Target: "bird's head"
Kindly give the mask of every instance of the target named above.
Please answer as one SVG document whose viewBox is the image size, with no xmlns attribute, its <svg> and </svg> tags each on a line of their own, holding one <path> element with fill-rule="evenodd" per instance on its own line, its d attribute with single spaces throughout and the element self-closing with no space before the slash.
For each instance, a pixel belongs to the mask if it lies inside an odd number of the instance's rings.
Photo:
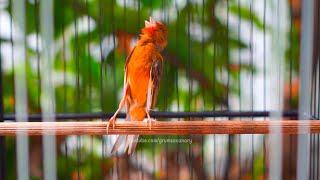
<svg viewBox="0 0 320 180">
<path fill-rule="evenodd" d="M 168 31 L 166 27 L 163 23 L 159 22 L 156 22 L 151 16 L 149 22 L 146 19 L 145 23 L 145 27 L 142 30 L 143 35 L 146 35 L 150 37 L 154 40 L 156 44 L 160 45 L 164 48 L 167 44 Z"/>
</svg>

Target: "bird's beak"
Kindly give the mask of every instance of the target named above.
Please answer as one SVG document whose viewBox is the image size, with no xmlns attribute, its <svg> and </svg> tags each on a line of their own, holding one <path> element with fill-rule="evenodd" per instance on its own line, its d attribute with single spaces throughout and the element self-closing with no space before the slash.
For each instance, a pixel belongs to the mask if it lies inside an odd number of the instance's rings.
<svg viewBox="0 0 320 180">
<path fill-rule="evenodd" d="M 145 27 L 151 27 L 156 26 L 156 22 L 151 16 L 149 19 L 149 23 L 146 19 L 145 22 Z"/>
</svg>

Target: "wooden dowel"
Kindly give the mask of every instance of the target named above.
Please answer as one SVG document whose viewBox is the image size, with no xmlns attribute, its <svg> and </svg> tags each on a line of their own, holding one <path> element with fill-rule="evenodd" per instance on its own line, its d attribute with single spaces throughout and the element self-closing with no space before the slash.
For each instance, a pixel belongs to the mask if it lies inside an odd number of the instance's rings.
<svg viewBox="0 0 320 180">
<path fill-rule="evenodd" d="M 313 120 L 307 121 L 288 120 L 278 121 L 244 121 L 235 120 L 233 121 L 162 121 L 158 121 L 153 124 L 151 130 L 147 127 L 145 122 L 117 122 L 114 130 L 110 124 L 109 133 L 107 134 L 131 134 L 154 135 L 197 134 L 266 134 L 270 133 L 270 128 L 282 126 L 282 133 L 285 134 L 312 133 L 320 133 L 320 121 Z M 106 135 L 106 130 L 107 122 L 6 122 L 4 123 L 0 123 L 0 136 L 14 136 L 18 134 L 27 135 L 83 135 Z M 303 129 L 308 126 L 310 126 L 310 131 L 306 131 L 298 132 L 299 125 Z"/>
</svg>

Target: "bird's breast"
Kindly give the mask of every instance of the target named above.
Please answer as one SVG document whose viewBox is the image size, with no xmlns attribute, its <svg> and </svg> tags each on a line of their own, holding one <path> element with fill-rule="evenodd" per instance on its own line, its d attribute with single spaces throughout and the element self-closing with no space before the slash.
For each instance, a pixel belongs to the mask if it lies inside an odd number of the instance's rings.
<svg viewBox="0 0 320 180">
<path fill-rule="evenodd" d="M 146 116 L 145 111 L 148 89 L 149 82 L 150 76 L 150 71 L 155 54 L 152 48 L 153 47 L 136 47 L 134 54 L 132 54 L 132 56 L 128 65 L 127 79 L 129 83 L 130 89 L 130 96 L 132 100 L 130 103 L 130 109 L 132 109 L 132 111 L 130 111 L 131 116 L 136 118 L 133 118 L 137 120 L 141 120 Z"/>
</svg>

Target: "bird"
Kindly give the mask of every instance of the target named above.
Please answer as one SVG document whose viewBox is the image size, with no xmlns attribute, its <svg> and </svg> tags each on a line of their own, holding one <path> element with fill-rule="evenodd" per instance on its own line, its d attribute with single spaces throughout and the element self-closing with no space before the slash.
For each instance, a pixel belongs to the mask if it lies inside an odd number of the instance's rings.
<svg viewBox="0 0 320 180">
<path fill-rule="evenodd" d="M 151 129 L 151 124 L 156 121 L 150 118 L 150 111 L 155 107 L 159 90 L 162 71 L 163 58 L 161 53 L 167 45 L 168 31 L 167 27 L 161 22 L 157 22 L 151 17 L 149 17 L 149 21 L 145 20 L 145 27 L 141 29 L 140 39 L 131 51 L 126 60 L 124 68 L 124 82 L 123 95 L 118 108 L 112 117 L 111 117 L 107 126 L 107 132 L 111 123 L 115 128 L 116 116 L 125 105 L 126 108 L 126 121 L 143 121 L 147 117 L 146 125 Z M 139 135 L 119 135 L 110 153 L 112 154 L 117 151 L 122 144 L 125 144 L 125 151 L 129 150 L 127 154 L 132 155 L 135 150 L 138 140 Z"/>
</svg>

